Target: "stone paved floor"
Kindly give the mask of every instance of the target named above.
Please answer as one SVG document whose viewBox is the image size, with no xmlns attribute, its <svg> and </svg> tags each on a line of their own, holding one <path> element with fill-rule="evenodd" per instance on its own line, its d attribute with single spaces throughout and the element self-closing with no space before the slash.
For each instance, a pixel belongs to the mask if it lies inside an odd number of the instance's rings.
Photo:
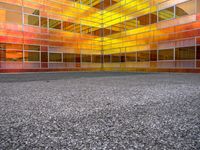
<svg viewBox="0 0 200 150">
<path fill-rule="evenodd" d="M 132 150 L 136 149 L 141 150 L 147 149 L 160 150 L 164 149 L 171 150 L 183 150 L 200 149 L 200 74 L 185 74 L 151 73 L 147 74 L 141 73 L 118 73 L 120 72 L 108 73 L 101 72 L 97 73 L 58 73 L 14 74 L 0 74 L 0 149 L 4 150 L 29 149 L 44 149 L 95 150 Z"/>
</svg>

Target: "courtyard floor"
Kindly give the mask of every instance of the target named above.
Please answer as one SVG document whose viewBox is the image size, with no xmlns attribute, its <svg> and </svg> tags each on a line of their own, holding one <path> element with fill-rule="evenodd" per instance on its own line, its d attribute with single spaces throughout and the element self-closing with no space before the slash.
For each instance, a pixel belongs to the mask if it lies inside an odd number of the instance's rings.
<svg viewBox="0 0 200 150">
<path fill-rule="evenodd" d="M 52 149 L 87 150 L 132 150 L 136 149 L 141 150 L 147 149 L 160 150 L 164 149 L 171 150 L 183 150 L 200 149 L 200 74 L 155 73 L 137 73 L 101 72 L 91 73 L 84 72 L 80 73 L 73 72 L 69 73 L 36 73 L 14 74 L 0 74 L 0 149 L 4 150 L 29 149 Z"/>
</svg>

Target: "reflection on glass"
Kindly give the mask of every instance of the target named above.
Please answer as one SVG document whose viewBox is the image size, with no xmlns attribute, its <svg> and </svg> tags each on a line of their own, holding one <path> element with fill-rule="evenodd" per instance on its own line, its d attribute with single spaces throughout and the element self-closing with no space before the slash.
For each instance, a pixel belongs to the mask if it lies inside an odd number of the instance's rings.
<svg viewBox="0 0 200 150">
<path fill-rule="evenodd" d="M 190 15 L 195 13 L 195 0 L 191 0 L 191 1 L 186 2 L 176 5 L 176 17 L 182 17 L 180 16 Z"/>
<path fill-rule="evenodd" d="M 49 53 L 49 61 L 52 62 L 62 62 L 62 54 L 60 53 Z"/>
<path fill-rule="evenodd" d="M 28 25 L 39 26 L 39 17 L 38 16 L 26 15 L 25 13 L 24 18 L 25 25 L 26 24 Z"/>
<path fill-rule="evenodd" d="M 162 10 L 161 9 L 158 13 L 159 17 L 159 21 L 168 20 L 174 18 L 174 7 L 172 7 Z"/>
<path fill-rule="evenodd" d="M 174 49 L 166 49 L 162 50 L 159 50 L 158 53 L 158 59 L 161 60 L 173 60 L 174 58 Z"/>
<path fill-rule="evenodd" d="M 25 54 L 24 58 L 25 56 L 25 61 L 40 61 L 40 56 L 39 52 L 25 52 L 24 56 Z"/>
<path fill-rule="evenodd" d="M 195 47 L 184 47 L 180 48 L 176 48 L 175 51 L 176 55 L 175 53 L 176 59 L 177 60 L 191 60 L 195 59 Z"/>
<path fill-rule="evenodd" d="M 61 29 L 61 21 L 52 19 L 49 19 L 49 28 L 56 29 Z"/>
</svg>

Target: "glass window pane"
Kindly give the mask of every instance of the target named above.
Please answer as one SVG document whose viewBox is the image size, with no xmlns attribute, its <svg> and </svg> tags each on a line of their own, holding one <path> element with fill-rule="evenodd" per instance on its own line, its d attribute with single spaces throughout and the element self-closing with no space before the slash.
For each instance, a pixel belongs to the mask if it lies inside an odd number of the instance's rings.
<svg viewBox="0 0 200 150">
<path fill-rule="evenodd" d="M 75 62 L 75 54 L 65 53 L 63 55 L 63 62 Z"/>
<path fill-rule="evenodd" d="M 22 51 L 17 51 L 10 50 L 6 51 L 6 61 L 22 61 L 23 59 L 23 55 Z"/>
<path fill-rule="evenodd" d="M 41 17 L 41 27 L 47 28 L 47 23 L 48 25 L 47 19 L 48 18 Z"/>
<path fill-rule="evenodd" d="M 143 52 L 137 52 L 137 61 L 140 62 L 144 62 L 149 61 L 149 57 L 150 55 L 149 51 L 145 51 Z"/>
<path fill-rule="evenodd" d="M 41 62 L 48 62 L 48 53 L 46 52 L 41 52 Z"/>
<path fill-rule="evenodd" d="M 195 59 L 195 47 L 183 47 L 181 48 L 176 48 L 176 54 L 175 57 L 176 55 L 176 60 L 191 60 Z"/>
<path fill-rule="evenodd" d="M 49 28 L 56 29 L 61 29 L 61 21 L 57 20 L 49 19 Z"/>
<path fill-rule="evenodd" d="M 162 10 L 160 10 L 158 16 L 159 14 L 159 21 L 168 20 L 174 18 L 174 7 L 172 7 Z"/>
<path fill-rule="evenodd" d="M 150 61 L 157 61 L 157 50 L 151 50 L 150 53 Z"/>
<path fill-rule="evenodd" d="M 24 20 L 25 24 L 30 25 L 39 26 L 39 17 L 38 16 L 26 15 L 25 13 L 24 18 Z"/>
<path fill-rule="evenodd" d="M 176 17 L 182 17 L 180 16 L 190 15 L 195 13 L 195 0 L 192 0 L 190 1 L 176 5 Z"/>
<path fill-rule="evenodd" d="M 25 61 L 40 61 L 40 56 L 39 52 L 25 52 L 24 56 L 25 54 L 24 58 L 25 56 Z"/>
<path fill-rule="evenodd" d="M 92 62 L 95 63 L 101 63 L 101 55 L 92 55 Z"/>
<path fill-rule="evenodd" d="M 154 12 L 150 14 L 150 20 L 151 24 L 157 23 L 157 12 Z"/>
<path fill-rule="evenodd" d="M 62 62 L 62 54 L 60 53 L 49 53 L 49 61 L 52 62 Z"/>
<path fill-rule="evenodd" d="M 111 55 L 112 57 L 111 56 L 112 62 L 116 63 L 114 62 L 120 62 L 121 61 L 120 58 L 120 54 L 113 54 Z"/>
<path fill-rule="evenodd" d="M 104 62 L 106 63 L 110 63 L 111 62 L 111 58 L 110 55 L 104 55 Z"/>
<path fill-rule="evenodd" d="M 63 30 L 66 31 L 74 32 L 74 23 L 68 22 L 64 21 L 66 22 L 63 22 Z"/>
<path fill-rule="evenodd" d="M 173 60 L 174 58 L 174 49 L 167 49 L 163 50 L 159 50 L 158 53 L 158 59 L 161 60 Z"/>
<path fill-rule="evenodd" d="M 5 61 L 6 59 L 6 51 L 4 50 L 0 50 L 0 61 Z"/>
<path fill-rule="evenodd" d="M 200 59 L 200 46 L 197 46 L 196 59 Z"/>
<path fill-rule="evenodd" d="M 136 60 L 136 52 L 132 52 L 134 53 L 126 53 L 126 61 L 129 62 L 135 62 Z"/>
<path fill-rule="evenodd" d="M 36 51 L 40 51 L 40 46 L 36 45 L 24 45 L 24 50 L 31 50 Z"/>
<path fill-rule="evenodd" d="M 126 23 L 126 30 L 129 30 L 137 28 L 137 21 L 135 17 L 134 19 L 126 21 L 125 25 Z"/>
<path fill-rule="evenodd" d="M 138 27 L 140 27 L 145 26 L 150 24 L 150 19 L 149 14 L 142 16 L 137 18 Z"/>
<path fill-rule="evenodd" d="M 83 53 L 82 58 L 82 62 L 91 62 L 91 55 L 84 55 Z"/>
</svg>

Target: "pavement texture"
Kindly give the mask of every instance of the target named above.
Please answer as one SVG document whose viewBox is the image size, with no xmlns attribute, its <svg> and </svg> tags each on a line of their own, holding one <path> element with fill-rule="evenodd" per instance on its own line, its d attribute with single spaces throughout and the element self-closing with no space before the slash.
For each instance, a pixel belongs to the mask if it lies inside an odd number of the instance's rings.
<svg viewBox="0 0 200 150">
<path fill-rule="evenodd" d="M 146 73 L 103 73 L 105 72 L 89 73 L 84 73 L 58 73 L 2 74 L 0 76 L 0 150 L 6 150 L 55 149 L 78 150 L 146 150 L 194 150 L 200 149 L 200 74 Z"/>
</svg>

